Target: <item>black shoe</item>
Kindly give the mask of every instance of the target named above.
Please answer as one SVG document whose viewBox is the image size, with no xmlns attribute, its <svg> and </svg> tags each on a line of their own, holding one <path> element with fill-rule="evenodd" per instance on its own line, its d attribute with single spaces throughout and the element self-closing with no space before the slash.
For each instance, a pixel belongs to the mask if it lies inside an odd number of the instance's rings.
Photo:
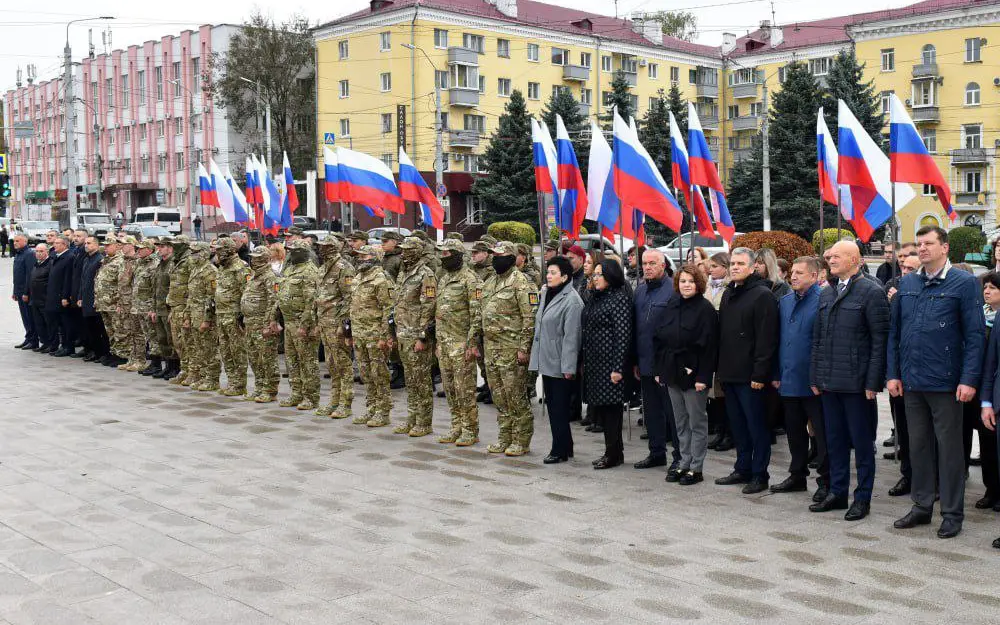
<svg viewBox="0 0 1000 625">
<path fill-rule="evenodd" d="M 848 501 L 846 496 L 838 496 L 832 493 L 828 493 L 826 497 L 821 501 L 813 504 L 809 506 L 809 512 L 827 512 L 833 510 L 848 509 Z"/>
<path fill-rule="evenodd" d="M 870 509 L 870 502 L 863 500 L 855 500 L 850 507 L 844 517 L 846 521 L 858 521 L 868 516 Z"/>
<path fill-rule="evenodd" d="M 85 359 L 93 353 L 87 350 L 79 352 L 75 352 L 69 357 L 80 359 Z"/>
<path fill-rule="evenodd" d="M 930 524 L 932 520 L 932 515 L 914 510 L 912 510 L 904 516 L 893 522 L 893 527 L 897 529 L 910 529 L 920 525 L 925 525 Z"/>
<path fill-rule="evenodd" d="M 609 458 L 606 456 L 601 458 L 593 464 L 595 470 L 609 469 L 623 464 L 623 460 L 620 458 Z"/>
<path fill-rule="evenodd" d="M 730 475 L 720 478 L 718 478 L 713 482 L 717 485 L 733 485 L 746 484 L 750 481 L 749 477 L 734 471 Z"/>
<path fill-rule="evenodd" d="M 603 461 L 605 461 L 609 458 L 605 455 L 601 457 L 593 461 L 592 460 L 592 465 L 595 466 L 599 463 Z"/>
<path fill-rule="evenodd" d="M 594 432 L 593 428 L 595 427 L 593 424 L 588 422 L 588 423 L 584 429 L 585 431 L 590 432 Z"/>
<path fill-rule="evenodd" d="M 896 453 L 894 452 L 887 452 L 883 454 L 883 459 L 894 461 L 896 460 Z"/>
<path fill-rule="evenodd" d="M 482 402 L 485 405 L 491 405 L 495 402 L 493 402 L 492 394 L 491 392 L 487 392 Z"/>
<path fill-rule="evenodd" d="M 666 466 L 666 458 L 662 456 L 651 456 L 651 455 L 633 464 L 635 469 L 645 469 Z"/>
<path fill-rule="evenodd" d="M 911 484 L 910 479 L 904 476 L 888 491 L 888 495 L 895 497 L 908 495 L 911 491 Z"/>
<path fill-rule="evenodd" d="M 666 476 L 665 481 L 671 483 L 678 483 L 681 477 L 689 471 L 683 471 L 679 469 L 672 465 L 668 471 Z"/>
<path fill-rule="evenodd" d="M 83 361 L 86 362 L 93 362 L 98 361 L 102 358 L 95 353 L 89 353 L 87 356 L 83 357 Z"/>
<path fill-rule="evenodd" d="M 747 495 L 759 493 L 768 490 L 768 479 L 754 478 L 742 488 L 742 493 Z"/>
<path fill-rule="evenodd" d="M 40 345 L 32 348 L 31 347 L 32 351 L 39 353 L 48 353 L 50 350 L 50 346 L 46 345 Z"/>
<path fill-rule="evenodd" d="M 28 343 L 26 340 L 14 346 L 14 349 L 23 349 Z"/>
<path fill-rule="evenodd" d="M 445 398 L 446 396 L 446 394 L 444 390 L 440 390 L 436 392 L 436 396 L 439 398 Z"/>
<path fill-rule="evenodd" d="M 38 345 L 37 343 L 27 343 L 20 349 L 27 351 L 37 351 Z"/>
<path fill-rule="evenodd" d="M 400 368 L 398 375 L 394 376 L 390 381 L 390 389 L 395 390 L 405 388 L 406 384 L 405 381 L 405 377 Z"/>
<path fill-rule="evenodd" d="M 989 494 L 988 494 L 978 500 L 975 504 L 975 509 L 992 509 L 996 504 L 1000 502 L 998 499 Z"/>
<path fill-rule="evenodd" d="M 992 547 L 995 549 L 1000 549 L 1000 538 L 996 538 L 992 543 Z"/>
<path fill-rule="evenodd" d="M 707 448 L 710 449 L 715 450 L 719 443 L 721 443 L 724 437 L 723 433 L 717 433 L 707 444 Z"/>
<path fill-rule="evenodd" d="M 60 351 L 60 349 L 58 345 L 52 345 L 48 350 L 49 355 L 52 355 L 59 351 Z"/>
<path fill-rule="evenodd" d="M 640 435 L 640 440 L 648 440 L 649 437 L 647 432 L 642 432 Z"/>
<path fill-rule="evenodd" d="M 893 434 L 884 441 L 883 444 L 884 447 L 895 447 L 896 445 L 896 438 L 894 434 Z"/>
<path fill-rule="evenodd" d="M 553 464 L 561 462 L 565 462 L 568 461 L 568 458 L 564 456 L 560 456 L 556 455 L 550 453 L 550 454 L 546 456 L 543 460 L 543 464 Z"/>
<path fill-rule="evenodd" d="M 641 426 L 640 427 L 644 425 L 644 419 L 643 417 L 639 417 L 637 420 L 637 426 Z M 639 407 L 637 406 L 631 406 L 630 404 L 630 407 Z"/>
<path fill-rule="evenodd" d="M 586 426 L 588 427 L 594 425 L 594 422 L 589 419 L 588 417 L 585 417 L 579 421 L 579 425 L 582 426 Z"/>
<path fill-rule="evenodd" d="M 770 487 L 770 491 L 773 493 L 785 493 L 806 491 L 808 487 L 806 478 L 795 476 L 790 476 L 781 482 Z"/>
<path fill-rule="evenodd" d="M 703 481 L 703 476 L 702 472 L 687 471 L 681 475 L 678 481 L 678 484 L 684 486 L 694 485 Z"/>
<path fill-rule="evenodd" d="M 716 451 L 725 452 L 734 449 L 734 444 L 733 440 L 730 436 L 726 436 L 716 447 Z"/>
<path fill-rule="evenodd" d="M 595 424 L 590 431 L 594 433 L 602 433 L 606 430 L 605 429 L 602 425 L 599 425 Z"/>
<path fill-rule="evenodd" d="M 674 473 L 679 472 L 679 468 L 680 460 L 678 459 L 673 459 L 670 464 L 668 468 L 668 473 Z"/>
<path fill-rule="evenodd" d="M 981 466 L 981 458 L 979 457 L 971 457 L 969 461 L 970 466 Z"/>
<path fill-rule="evenodd" d="M 945 518 L 942 522 L 937 534 L 938 538 L 944 539 L 956 537 L 961 531 L 963 522 L 952 518 Z"/>
<path fill-rule="evenodd" d="M 53 353 L 52 356 L 57 357 L 65 357 L 72 356 L 75 352 L 75 350 L 72 351 L 68 349 L 64 348 L 60 348 L 60 349 Z"/>
<path fill-rule="evenodd" d="M 812 501 L 816 503 L 822 502 L 829 495 L 829 491 L 828 487 L 820 485 L 817 489 L 812 496 Z"/>
</svg>

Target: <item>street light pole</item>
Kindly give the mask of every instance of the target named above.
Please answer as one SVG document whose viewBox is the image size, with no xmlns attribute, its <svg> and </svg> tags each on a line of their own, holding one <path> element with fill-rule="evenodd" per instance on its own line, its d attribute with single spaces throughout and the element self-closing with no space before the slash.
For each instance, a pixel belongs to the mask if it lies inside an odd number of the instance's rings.
<svg viewBox="0 0 1000 625">
<path fill-rule="evenodd" d="M 443 135 L 441 101 L 441 89 L 440 82 L 437 75 L 437 67 L 427 54 L 421 47 L 410 44 L 401 44 L 404 48 L 421 51 L 421 53 L 435 71 L 434 79 L 435 89 L 435 161 L 434 165 L 435 171 L 435 187 L 434 192 L 437 197 L 438 191 L 443 185 Z M 437 234 L 438 242 L 443 241 L 443 232 L 438 229 Z M 416 132 L 416 125 L 414 122 L 414 135 Z M 415 81 L 415 73 L 413 77 Z"/>
</svg>

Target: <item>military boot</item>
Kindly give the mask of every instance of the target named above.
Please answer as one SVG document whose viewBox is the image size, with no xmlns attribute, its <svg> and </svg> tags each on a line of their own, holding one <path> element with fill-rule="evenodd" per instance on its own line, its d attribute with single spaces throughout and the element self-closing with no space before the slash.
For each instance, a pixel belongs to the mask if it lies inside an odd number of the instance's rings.
<svg viewBox="0 0 1000 625">
<path fill-rule="evenodd" d="M 415 424 L 408 422 L 404 422 L 397 425 L 393 430 L 393 434 L 408 434 L 414 426 Z"/>
<path fill-rule="evenodd" d="M 488 453 L 492 453 L 497 454 L 504 453 L 511 444 L 510 440 L 501 438 L 498 442 L 489 445 L 487 448 Z"/>
<path fill-rule="evenodd" d="M 287 398 L 280 401 L 278 406 L 285 407 L 294 407 L 303 401 L 303 397 L 300 395 L 294 393 Z"/>
<path fill-rule="evenodd" d="M 171 375 L 173 376 L 168 379 L 168 383 L 174 385 L 181 385 L 187 376 L 187 373 L 184 371 L 179 369 Z"/>
<path fill-rule="evenodd" d="M 417 425 L 410 429 L 409 434 L 410 437 L 422 437 L 431 434 L 433 430 L 431 426 L 423 425 Z"/>
<path fill-rule="evenodd" d="M 438 438 L 438 442 L 442 444 L 452 444 L 457 442 L 461 435 L 461 431 L 453 429 L 446 434 Z"/>
<path fill-rule="evenodd" d="M 254 397 L 253 401 L 256 403 L 273 403 L 276 399 L 276 395 L 268 393 L 263 393 Z"/>
<path fill-rule="evenodd" d="M 371 419 L 366 415 L 359 415 L 352 419 L 351 423 L 355 425 L 366 425 Z"/>
<path fill-rule="evenodd" d="M 151 376 L 158 372 L 162 370 L 161 365 L 162 361 L 160 357 L 156 356 L 151 357 L 149 365 L 143 370 L 139 371 L 139 374 L 145 376 Z"/>
<path fill-rule="evenodd" d="M 351 417 L 351 408 L 350 404 L 345 406 L 338 406 L 336 410 L 330 415 L 331 419 L 343 419 Z"/>
<path fill-rule="evenodd" d="M 311 411 L 315 410 L 318 403 L 318 399 L 310 398 L 304 398 L 300 403 L 296 405 L 296 409 L 300 411 Z"/>
<path fill-rule="evenodd" d="M 136 360 L 131 362 L 126 366 L 125 370 L 129 372 L 135 372 L 137 373 L 145 369 L 147 365 L 144 360 Z"/>
<path fill-rule="evenodd" d="M 466 430 L 462 434 L 455 442 L 455 445 L 461 447 L 471 446 L 477 444 L 479 441 L 479 437 Z"/>
<path fill-rule="evenodd" d="M 244 395 L 246 392 L 246 388 L 235 387 L 230 385 L 225 388 L 220 390 L 220 394 L 224 396 L 231 397 L 236 397 Z"/>
<path fill-rule="evenodd" d="M 123 371 L 127 370 L 126 369 L 134 364 L 134 361 L 130 360 L 128 360 L 123 363 L 117 365 L 117 369 Z"/>
<path fill-rule="evenodd" d="M 521 456 L 527 454 L 529 451 L 528 447 L 520 444 L 521 443 L 513 443 L 504 450 L 505 455 L 512 457 Z"/>
<path fill-rule="evenodd" d="M 217 381 L 208 379 L 204 379 L 196 385 L 192 385 L 192 389 L 201 392 L 211 392 L 219 390 L 219 385 Z"/>
<path fill-rule="evenodd" d="M 332 402 L 328 404 L 320 407 L 315 410 L 314 414 L 318 416 L 330 416 L 337 410 L 338 406 Z"/>
<path fill-rule="evenodd" d="M 390 424 L 390 420 L 388 416 L 384 415 L 385 416 L 377 416 L 367 421 L 366 425 L 371 428 L 381 427 L 386 426 Z"/>
<path fill-rule="evenodd" d="M 177 359 L 168 359 L 167 365 L 162 374 L 161 379 L 168 381 L 168 382 L 178 376 L 180 372 L 180 361 Z M 155 373 L 153 377 L 157 377 Z"/>
</svg>

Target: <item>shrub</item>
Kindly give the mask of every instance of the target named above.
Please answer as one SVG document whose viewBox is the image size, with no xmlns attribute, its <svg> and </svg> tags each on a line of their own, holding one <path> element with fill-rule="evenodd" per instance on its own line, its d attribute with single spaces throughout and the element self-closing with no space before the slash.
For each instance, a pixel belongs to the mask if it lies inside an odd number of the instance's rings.
<svg viewBox="0 0 1000 625">
<path fill-rule="evenodd" d="M 555 226 L 553 226 L 548 229 L 547 235 L 548 241 L 553 243 L 557 242 L 562 234 L 563 234 L 561 229 Z M 580 234 L 583 235 L 588 234 L 586 227 L 581 225 L 580 230 Z"/>
<path fill-rule="evenodd" d="M 812 244 L 815 254 L 820 254 L 820 246 L 821 236 L 824 240 L 824 244 L 823 249 L 828 249 L 837 242 L 837 228 L 827 228 L 823 230 L 817 230 L 813 235 L 812 240 Z M 848 241 L 854 241 L 856 236 L 849 226 L 845 226 L 841 228 L 841 240 Z"/>
<path fill-rule="evenodd" d="M 978 228 L 966 226 L 961 226 L 949 230 L 949 259 L 953 263 L 965 262 L 965 257 L 967 253 L 981 253 L 986 243 L 986 237 Z"/>
<path fill-rule="evenodd" d="M 534 228 L 527 224 L 519 222 L 509 221 L 491 223 L 487 229 L 487 233 L 492 236 L 501 241 L 510 241 L 516 243 L 523 243 L 529 245 L 534 245 L 537 238 Z"/>
<path fill-rule="evenodd" d="M 755 251 L 765 248 L 771 248 L 777 257 L 791 262 L 797 257 L 814 255 L 813 248 L 807 241 L 795 234 L 783 231 L 758 231 L 743 234 L 735 237 L 730 248 L 745 247 Z"/>
</svg>

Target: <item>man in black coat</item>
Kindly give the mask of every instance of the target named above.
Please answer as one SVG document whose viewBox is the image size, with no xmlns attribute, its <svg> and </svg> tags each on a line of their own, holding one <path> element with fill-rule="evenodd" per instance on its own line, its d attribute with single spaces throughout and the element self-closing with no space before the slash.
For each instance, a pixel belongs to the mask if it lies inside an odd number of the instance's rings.
<svg viewBox="0 0 1000 625">
<path fill-rule="evenodd" d="M 25 334 L 24 340 L 14 348 L 21 349 L 33 349 L 38 347 L 38 337 L 35 327 L 31 307 L 28 302 L 29 286 L 31 271 L 35 263 L 33 251 L 27 244 L 27 238 L 22 234 L 13 236 L 13 287 L 12 298 L 17 302 Z"/>
<path fill-rule="evenodd" d="M 45 307 L 46 321 L 53 326 L 50 331 L 58 348 L 51 355 L 58 357 L 70 356 L 76 350 L 70 341 L 69 323 L 70 325 L 69 311 L 72 283 L 72 274 L 74 257 L 69 248 L 69 240 L 61 235 L 54 240 L 52 249 L 50 253 L 51 267 L 47 289 Z"/>
<path fill-rule="evenodd" d="M 84 349 L 84 361 L 98 361 L 109 353 L 109 341 L 101 314 L 95 309 L 94 288 L 95 278 L 101 266 L 104 257 L 96 237 L 88 236 L 86 239 L 81 270 L 77 304 L 82 314 Z"/>
<path fill-rule="evenodd" d="M 86 257 L 85 246 L 87 235 L 86 230 L 75 230 L 72 235 L 72 244 L 69 251 L 73 254 L 73 264 L 71 274 L 69 305 L 67 310 L 69 323 L 69 348 L 75 352 L 70 355 L 75 358 L 81 358 L 86 355 L 84 351 L 76 352 L 74 347 L 85 344 L 82 335 L 83 330 L 82 313 L 76 302 L 80 299 L 79 290 L 82 268 Z"/>
<path fill-rule="evenodd" d="M 51 264 L 49 257 L 48 247 L 44 244 L 39 244 L 35 247 L 34 254 L 35 262 L 32 267 L 28 284 L 27 302 L 30 306 L 34 324 L 41 344 L 33 350 L 44 353 L 51 353 L 57 351 L 54 341 L 57 330 L 50 326 L 45 311 Z"/>
<path fill-rule="evenodd" d="M 766 416 L 763 390 L 772 378 L 779 337 L 779 319 L 777 303 L 766 281 L 754 273 L 754 252 L 746 247 L 732 250 L 730 261 L 730 283 L 723 294 L 719 311 L 720 349 L 717 376 L 722 385 L 726 399 L 726 407 L 737 451 L 737 457 L 733 473 L 714 482 L 720 485 L 746 484 L 741 492 L 748 495 L 768 490 L 771 433 Z"/>
<path fill-rule="evenodd" d="M 831 285 L 821 293 L 817 319 L 814 326 L 810 376 L 813 392 L 821 395 L 826 428 L 830 478 L 829 493 L 825 499 L 810 506 L 812 512 L 822 512 L 846 508 L 850 481 L 850 452 L 854 449 L 858 483 L 854 493 L 854 500 L 845 516 L 848 521 L 860 520 L 868 516 L 875 472 L 874 441 L 875 425 L 870 403 L 885 385 L 886 345 L 889 326 L 889 303 L 882 288 L 864 276 L 860 269 L 862 261 L 859 248 L 852 242 L 837 242 L 830 253 Z"/>
</svg>

